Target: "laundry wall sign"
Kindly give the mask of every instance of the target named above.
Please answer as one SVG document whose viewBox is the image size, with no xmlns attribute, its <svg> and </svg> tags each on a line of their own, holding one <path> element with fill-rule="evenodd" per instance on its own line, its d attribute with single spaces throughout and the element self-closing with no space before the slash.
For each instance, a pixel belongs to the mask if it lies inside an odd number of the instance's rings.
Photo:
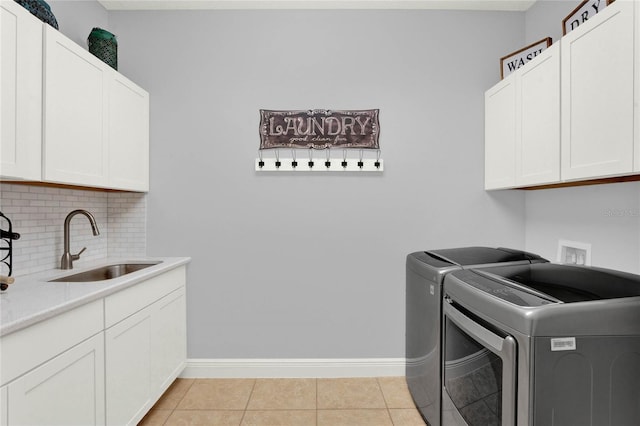
<svg viewBox="0 0 640 426">
<path fill-rule="evenodd" d="M 379 149 L 379 135 L 380 131 L 378 118 L 379 114 L 379 109 L 359 110 L 337 110 L 311 109 L 309 110 L 260 110 L 260 149 L 288 148 L 315 149 L 353 148 L 358 149 Z"/>
</svg>

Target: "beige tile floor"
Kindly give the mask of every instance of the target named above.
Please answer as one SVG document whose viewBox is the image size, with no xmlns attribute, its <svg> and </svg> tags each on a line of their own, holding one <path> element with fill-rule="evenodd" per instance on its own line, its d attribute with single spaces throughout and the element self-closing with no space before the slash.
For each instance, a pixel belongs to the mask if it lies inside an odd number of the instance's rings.
<svg viewBox="0 0 640 426">
<path fill-rule="evenodd" d="M 404 377 L 381 377 L 377 378 L 299 379 L 177 379 L 141 422 L 141 426 L 184 426 L 188 425 L 227 426 L 425 426 L 410 396 Z"/>
</svg>

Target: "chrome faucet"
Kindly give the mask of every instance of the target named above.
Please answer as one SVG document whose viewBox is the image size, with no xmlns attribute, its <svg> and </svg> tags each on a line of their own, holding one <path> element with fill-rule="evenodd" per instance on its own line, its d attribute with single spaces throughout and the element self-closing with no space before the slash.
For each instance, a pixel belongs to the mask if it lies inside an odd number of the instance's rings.
<svg viewBox="0 0 640 426">
<path fill-rule="evenodd" d="M 60 268 L 64 270 L 73 268 L 73 261 L 79 259 L 81 254 L 86 250 L 85 246 L 78 254 L 70 254 L 70 222 L 73 217 L 78 214 L 82 214 L 87 217 L 91 225 L 92 231 L 94 236 L 100 235 L 96 224 L 94 216 L 86 210 L 79 209 L 70 212 L 67 216 L 64 223 L 64 252 L 61 259 L 61 264 Z"/>
</svg>

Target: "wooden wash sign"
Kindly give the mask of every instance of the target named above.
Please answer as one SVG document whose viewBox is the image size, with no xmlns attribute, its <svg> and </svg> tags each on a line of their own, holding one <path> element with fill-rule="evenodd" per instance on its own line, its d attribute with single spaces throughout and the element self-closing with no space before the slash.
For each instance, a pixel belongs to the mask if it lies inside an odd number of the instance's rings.
<svg viewBox="0 0 640 426">
<path fill-rule="evenodd" d="M 516 51 L 505 56 L 500 59 L 501 71 L 501 79 L 503 79 L 507 76 L 533 59 L 540 54 L 544 50 L 552 44 L 552 39 L 548 37 L 541 40 Z"/>
</svg>

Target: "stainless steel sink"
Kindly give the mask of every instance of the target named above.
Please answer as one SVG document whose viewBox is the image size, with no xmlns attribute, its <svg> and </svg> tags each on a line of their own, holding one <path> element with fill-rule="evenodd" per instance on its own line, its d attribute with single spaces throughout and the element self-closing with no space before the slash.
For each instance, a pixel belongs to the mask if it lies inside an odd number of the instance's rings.
<svg viewBox="0 0 640 426">
<path fill-rule="evenodd" d="M 48 282 L 89 282 L 102 281 L 117 278 L 127 274 L 141 270 L 145 268 L 159 264 L 161 262 L 148 262 L 146 263 L 123 263 L 104 266 L 83 272 L 66 276 L 51 280 Z"/>
</svg>

